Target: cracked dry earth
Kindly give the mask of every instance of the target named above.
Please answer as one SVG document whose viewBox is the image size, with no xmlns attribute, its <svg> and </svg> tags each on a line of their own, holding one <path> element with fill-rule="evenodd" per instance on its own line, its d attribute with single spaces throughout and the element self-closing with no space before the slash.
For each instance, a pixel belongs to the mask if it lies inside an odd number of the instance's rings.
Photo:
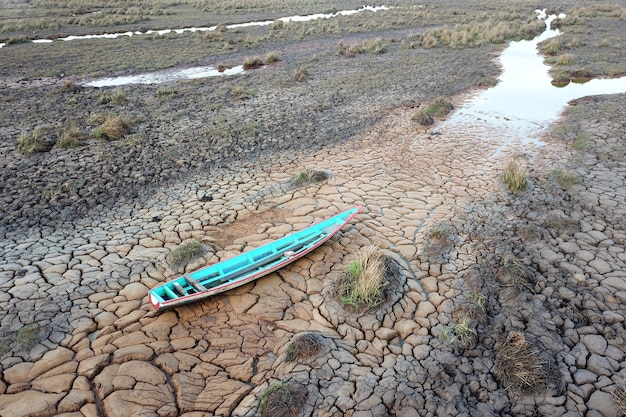
<svg viewBox="0 0 626 417">
<path fill-rule="evenodd" d="M 619 416 L 619 410 L 611 395 L 626 375 L 624 320 L 626 296 L 624 212 L 626 158 L 604 158 L 607 149 L 622 149 L 625 115 L 624 94 L 578 103 L 590 109 L 577 126 L 589 134 L 590 147 L 572 163 L 575 152 L 565 142 L 546 138 L 545 146 L 523 145 L 519 137 L 501 150 L 504 132 L 478 124 L 438 126 L 436 135 L 416 127 L 410 109 L 397 109 L 361 137 L 309 154 L 279 156 L 270 164 L 240 165 L 160 191 L 146 204 L 87 219 L 45 236 L 35 231 L 2 242 L 0 273 L 2 328 L 15 331 L 26 324 L 38 324 L 37 342 L 28 352 L 10 351 L 1 356 L 0 416 L 246 416 L 257 415 L 260 396 L 273 383 L 280 381 L 305 386 L 307 394 L 301 416 Z M 170 269 L 165 259 L 170 250 L 193 237 L 205 243 L 208 254 L 186 266 L 189 271 L 275 239 L 355 204 L 364 206 L 353 222 L 317 250 L 274 274 L 209 300 L 156 315 L 147 301 L 147 290 L 181 272 Z M 384 248 L 401 270 L 386 304 L 360 315 L 343 309 L 332 296 L 332 288 L 354 253 L 371 244 Z M 526 392 L 514 392 L 496 368 L 497 349 L 512 335 L 522 336 L 543 359 L 544 381 Z M 530 190 L 516 195 L 509 194 L 500 181 L 505 160 L 514 156 L 524 159 L 532 169 Z M 284 353 L 296 336 L 314 332 L 323 343 L 317 356 L 295 361 L 287 360 Z M 461 313 L 479 297 L 486 315 L 471 325 L 476 338 L 442 337 L 462 321 Z M 298 188 L 288 186 L 291 175 L 307 167 L 332 173 L 327 181 Z M 564 191 L 550 177 L 551 170 L 568 165 L 583 180 Z M 511 263 L 524 269 L 524 282 L 511 282 L 503 271 Z M 435 241 L 432 230 L 445 230 L 446 239 Z M 615 112 L 606 118 L 608 106 Z"/>
</svg>

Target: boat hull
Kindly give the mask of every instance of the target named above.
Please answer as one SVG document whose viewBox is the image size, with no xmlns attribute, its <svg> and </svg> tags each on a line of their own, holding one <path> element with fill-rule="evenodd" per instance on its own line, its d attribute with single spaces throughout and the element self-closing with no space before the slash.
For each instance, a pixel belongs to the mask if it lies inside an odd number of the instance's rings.
<svg viewBox="0 0 626 417">
<path fill-rule="evenodd" d="M 149 301 L 156 310 L 162 310 L 180 305 L 202 300 L 246 284 L 282 268 L 307 254 L 323 244 L 354 218 L 361 208 L 357 206 L 315 224 L 270 243 L 221 262 L 200 269 L 158 286 L 149 291 Z"/>
</svg>

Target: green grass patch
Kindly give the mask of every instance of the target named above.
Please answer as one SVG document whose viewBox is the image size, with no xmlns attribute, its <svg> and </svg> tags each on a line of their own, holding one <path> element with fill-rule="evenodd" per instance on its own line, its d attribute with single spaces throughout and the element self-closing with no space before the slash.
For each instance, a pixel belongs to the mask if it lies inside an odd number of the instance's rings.
<svg viewBox="0 0 626 417">
<path fill-rule="evenodd" d="M 433 124 L 435 119 L 441 119 L 448 115 L 454 108 L 452 104 L 442 97 L 440 97 L 423 106 L 412 116 L 412 120 L 423 126 L 429 126 Z"/>
<path fill-rule="evenodd" d="M 367 246 L 356 254 L 355 259 L 346 268 L 347 279 L 340 285 L 339 296 L 341 303 L 358 311 L 374 307 L 382 303 L 385 298 L 383 291 L 387 283 L 386 275 L 387 269 L 387 259 L 382 250 L 375 246 Z"/>
<path fill-rule="evenodd" d="M 327 172 L 323 171 L 316 170 L 310 169 L 306 169 L 296 173 L 291 179 L 292 183 L 296 186 L 301 186 L 306 184 L 310 184 L 320 182 L 327 180 L 330 176 Z"/>
<path fill-rule="evenodd" d="M 525 165 L 517 159 L 511 159 L 506 163 L 502 177 L 502 181 L 506 186 L 508 190 L 515 194 L 528 189 L 529 183 L 529 177 L 528 170 Z"/>
<path fill-rule="evenodd" d="M 195 239 L 194 239 L 182 244 L 172 251 L 167 255 L 166 259 L 170 265 L 180 265 L 187 262 L 192 259 L 198 257 L 202 256 L 205 252 L 205 250 L 202 243 Z"/>
</svg>

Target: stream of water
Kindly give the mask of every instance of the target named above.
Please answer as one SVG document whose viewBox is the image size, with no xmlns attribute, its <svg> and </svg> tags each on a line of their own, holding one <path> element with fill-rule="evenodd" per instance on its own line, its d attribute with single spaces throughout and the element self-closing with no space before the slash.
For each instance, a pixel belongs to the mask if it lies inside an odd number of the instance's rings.
<svg viewBox="0 0 626 417">
<path fill-rule="evenodd" d="M 611 94 L 626 92 L 626 77 L 611 79 L 594 79 L 584 83 L 570 83 L 563 87 L 554 87 L 549 71 L 550 67 L 544 63 L 544 58 L 538 52 L 537 45 L 544 40 L 560 35 L 559 29 L 551 30 L 550 25 L 556 16 L 552 15 L 546 18 L 546 30 L 533 40 L 512 42 L 501 54 L 500 59 L 502 70 L 497 85 L 481 92 L 467 101 L 463 106 L 442 124 L 440 128 L 466 124 L 483 124 L 503 129 L 505 141 L 497 152 L 517 139 L 537 145 L 543 145 L 539 138 L 543 131 L 550 123 L 554 122 L 570 100 L 590 95 Z M 540 18 L 545 18 L 541 11 L 537 11 Z"/>
</svg>

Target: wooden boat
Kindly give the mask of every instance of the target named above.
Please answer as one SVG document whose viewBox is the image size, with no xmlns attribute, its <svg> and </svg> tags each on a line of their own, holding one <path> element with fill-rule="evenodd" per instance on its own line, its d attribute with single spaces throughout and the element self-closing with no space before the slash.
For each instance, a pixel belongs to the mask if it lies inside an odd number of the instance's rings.
<svg viewBox="0 0 626 417">
<path fill-rule="evenodd" d="M 200 269 L 177 278 L 161 285 L 149 291 L 149 301 L 155 309 L 160 310 L 183 304 L 201 300 L 248 283 L 283 267 L 317 248 L 336 233 L 356 215 L 362 207 L 358 206 L 345 211 L 313 225 L 263 246 L 251 250 L 235 257 Z"/>
</svg>

